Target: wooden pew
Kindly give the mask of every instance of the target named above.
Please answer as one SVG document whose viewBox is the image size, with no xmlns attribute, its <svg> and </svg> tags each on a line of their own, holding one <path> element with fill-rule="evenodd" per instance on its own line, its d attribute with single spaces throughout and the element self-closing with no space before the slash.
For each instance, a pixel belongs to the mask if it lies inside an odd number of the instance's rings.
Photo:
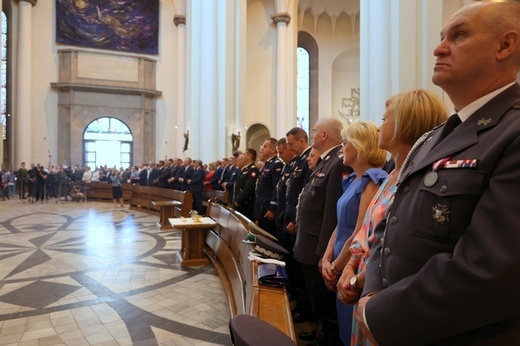
<svg viewBox="0 0 520 346">
<path fill-rule="evenodd" d="M 248 221 L 244 217 L 225 207 L 217 204 L 209 203 L 207 215 L 215 220 L 219 224 L 214 228 L 206 233 L 206 252 L 217 272 L 227 294 L 232 316 L 239 314 L 251 314 L 273 325 L 297 342 L 291 312 L 288 296 L 285 288 L 276 288 L 259 284 L 257 277 L 257 270 L 258 266 L 256 262 L 250 262 L 247 257 L 252 248 L 251 244 L 246 244 L 241 241 L 248 235 Z"/>
<path fill-rule="evenodd" d="M 130 202 L 130 209 L 144 211 L 161 217 L 159 222 L 161 229 L 172 228 L 167 220 L 169 217 L 188 217 L 193 206 L 193 201 L 191 192 L 152 187 L 147 187 L 125 183 L 121 185 L 122 187 L 124 200 Z M 93 200 L 112 201 L 112 189 L 110 183 L 97 183 L 90 183 L 87 192 L 88 200 Z M 175 205 L 172 209 L 172 204 L 179 204 L 175 202 L 180 202 L 180 205 Z"/>
<path fill-rule="evenodd" d="M 112 187 L 111 183 L 103 182 L 92 182 L 88 184 L 88 189 L 86 190 L 87 200 L 103 200 L 112 201 Z M 134 185 L 125 183 L 121 184 L 123 193 L 123 197 L 124 201 L 129 201 L 131 198 Z"/>
<path fill-rule="evenodd" d="M 136 210 L 143 210 L 153 214 L 159 215 L 160 211 L 161 205 L 153 205 L 152 202 L 167 201 L 177 201 L 182 202 L 182 206 L 174 208 L 174 215 L 170 217 L 189 217 L 189 214 L 192 209 L 193 199 L 190 191 L 181 191 L 169 189 L 153 187 L 147 187 L 136 185 L 134 184 L 130 201 L 130 208 Z"/>
<path fill-rule="evenodd" d="M 217 190 L 204 189 L 202 197 L 204 210 L 205 208 L 206 212 L 208 207 L 210 200 L 215 201 L 222 201 L 227 203 L 228 199 L 228 193 L 227 191 Z"/>
</svg>

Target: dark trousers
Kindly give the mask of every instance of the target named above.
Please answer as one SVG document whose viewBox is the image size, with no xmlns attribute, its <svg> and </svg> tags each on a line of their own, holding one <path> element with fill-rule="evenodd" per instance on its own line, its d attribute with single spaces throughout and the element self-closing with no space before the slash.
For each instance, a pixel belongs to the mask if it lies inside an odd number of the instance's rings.
<svg viewBox="0 0 520 346">
<path fill-rule="evenodd" d="M 318 324 L 317 339 L 320 345 L 331 345 L 329 346 L 343 345 L 339 337 L 339 329 L 337 321 L 336 302 L 335 293 L 327 289 L 317 265 L 312 265 L 302 264 L 305 281 L 313 315 Z"/>
<path fill-rule="evenodd" d="M 23 178 L 18 181 L 18 186 L 19 198 L 22 199 L 25 197 L 25 193 L 27 188 L 27 183 L 26 185 L 25 178 L 24 180 Z"/>
<path fill-rule="evenodd" d="M 197 211 L 199 215 L 203 215 L 203 210 L 202 195 L 202 191 L 197 192 L 193 192 L 192 190 L 193 204 L 193 210 L 195 210 Z"/>
<path fill-rule="evenodd" d="M 45 184 L 43 183 L 37 183 L 36 186 L 35 197 L 37 201 L 39 200 L 43 201 L 45 196 Z"/>
<path fill-rule="evenodd" d="M 269 220 L 266 218 L 262 216 L 257 220 L 258 222 L 258 226 L 264 230 L 270 233 L 271 235 L 276 236 L 276 227 L 275 220 Z"/>
</svg>

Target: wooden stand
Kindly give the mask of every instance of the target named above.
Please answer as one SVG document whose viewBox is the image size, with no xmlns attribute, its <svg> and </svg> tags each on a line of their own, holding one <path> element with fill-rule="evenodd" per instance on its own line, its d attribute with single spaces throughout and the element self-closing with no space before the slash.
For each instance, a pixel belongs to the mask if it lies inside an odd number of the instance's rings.
<svg viewBox="0 0 520 346">
<path fill-rule="evenodd" d="M 182 230 L 181 267 L 209 265 L 209 260 L 205 256 L 203 251 L 204 247 L 206 229 L 216 226 L 217 224 L 214 220 L 208 217 L 201 217 L 200 222 L 196 222 L 191 218 L 170 218 L 169 221 L 173 228 Z"/>
<path fill-rule="evenodd" d="M 152 205 L 160 209 L 160 220 L 157 224 L 160 230 L 170 229 L 174 228 L 170 225 L 169 219 L 174 217 L 174 213 L 175 207 L 179 207 L 182 206 L 182 202 L 173 200 L 171 201 L 151 201 Z"/>
</svg>

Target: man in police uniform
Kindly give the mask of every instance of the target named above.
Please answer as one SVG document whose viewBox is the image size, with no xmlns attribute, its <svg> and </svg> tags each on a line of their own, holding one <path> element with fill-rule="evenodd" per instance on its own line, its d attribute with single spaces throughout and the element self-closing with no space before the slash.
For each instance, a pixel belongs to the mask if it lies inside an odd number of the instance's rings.
<svg viewBox="0 0 520 346">
<path fill-rule="evenodd" d="M 403 166 L 394 199 L 385 219 L 376 228 L 376 242 L 370 254 L 364 290 L 356 315 L 362 329 L 381 345 L 520 345 L 520 238 L 518 215 L 520 208 L 520 85 L 516 82 L 520 66 L 520 2 L 488 2 L 480 1 L 459 10 L 442 29 L 440 42 L 434 51 L 436 59 L 432 80 L 450 96 L 456 112 L 445 124 L 419 139 L 408 163 Z M 444 130 L 457 120 L 462 123 L 450 133 Z"/>
<path fill-rule="evenodd" d="M 286 205 L 284 232 L 285 230 L 295 237 L 296 231 L 296 210 L 299 196 L 311 172 L 308 167 L 307 158 L 310 152 L 311 148 L 308 141 L 308 136 L 304 129 L 297 127 L 295 127 L 286 133 L 287 147 L 294 152 L 297 157 L 294 168 L 291 174 L 287 188 L 286 199 Z"/>
<path fill-rule="evenodd" d="M 227 191 L 228 202 L 230 206 L 233 206 L 234 190 L 234 184 L 237 178 L 240 173 L 240 168 L 238 168 L 237 163 L 238 157 L 243 153 L 240 151 L 235 151 L 231 157 L 229 157 L 229 164 L 227 168 L 223 173 L 223 180 L 221 185 L 224 191 Z M 255 154 L 256 157 L 256 151 Z"/>
<path fill-rule="evenodd" d="M 257 225 L 274 236 L 276 236 L 275 219 L 275 214 L 277 203 L 276 187 L 280 179 L 283 166 L 283 162 L 276 156 L 276 146 L 277 140 L 274 138 L 266 138 L 259 151 L 261 160 L 266 164 L 259 170 L 259 175 L 256 186 L 256 194 L 253 218 Z"/>
<path fill-rule="evenodd" d="M 302 263 L 304 276 L 313 314 L 318 323 L 318 343 L 333 345 L 340 344 L 336 310 L 336 301 L 334 292 L 327 290 L 318 267 L 319 262 L 325 251 L 330 237 L 337 223 L 336 203 L 343 191 L 342 186 L 342 179 L 352 171 L 350 167 L 344 166 L 341 154 L 341 136 L 342 124 L 338 119 L 328 118 L 322 118 L 316 123 L 313 129 L 313 145 L 321 154 L 321 160 L 312 173 L 301 194 L 297 219 L 297 230 L 293 256 L 296 261 Z"/>
<path fill-rule="evenodd" d="M 245 150 L 245 154 L 241 154 L 237 160 L 237 165 L 240 170 L 235 181 L 233 191 L 234 191 L 233 204 L 234 208 L 248 218 L 252 220 L 255 201 L 255 188 L 258 177 L 258 170 L 254 163 L 256 160 L 256 151 L 250 148 Z"/>
<path fill-rule="evenodd" d="M 276 207 L 276 217 L 275 221 L 276 225 L 276 236 L 282 246 L 284 246 L 288 251 L 292 251 L 293 241 L 288 244 L 283 240 L 283 234 L 288 232 L 283 232 L 286 204 L 286 196 L 289 180 L 298 158 L 292 150 L 288 149 L 286 138 L 282 137 L 276 144 L 276 148 L 278 156 L 284 163 L 280 179 L 276 187 L 277 202 Z M 290 246 L 285 246 L 290 244 Z"/>
</svg>

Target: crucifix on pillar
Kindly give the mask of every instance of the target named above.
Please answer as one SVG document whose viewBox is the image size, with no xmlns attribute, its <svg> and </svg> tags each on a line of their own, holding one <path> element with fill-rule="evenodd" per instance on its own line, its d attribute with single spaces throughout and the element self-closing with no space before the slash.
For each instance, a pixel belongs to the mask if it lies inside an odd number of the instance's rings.
<svg viewBox="0 0 520 346">
<path fill-rule="evenodd" d="M 360 114 L 360 88 L 351 88 L 351 98 L 342 98 L 342 110 L 338 110 L 339 115 L 346 120 L 348 124 L 352 123 L 359 120 Z"/>
</svg>

